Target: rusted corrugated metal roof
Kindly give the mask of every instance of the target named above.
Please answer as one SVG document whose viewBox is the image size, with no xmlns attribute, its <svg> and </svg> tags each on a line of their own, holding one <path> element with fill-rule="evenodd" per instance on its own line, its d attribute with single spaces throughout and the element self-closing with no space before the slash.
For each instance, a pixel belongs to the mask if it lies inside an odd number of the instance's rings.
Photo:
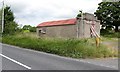
<svg viewBox="0 0 120 72">
<path fill-rule="evenodd" d="M 69 25 L 76 24 L 76 18 L 72 18 L 74 19 L 61 20 L 55 21 L 50 21 L 41 23 L 36 27 L 40 27 L 51 26 L 64 25 Z"/>
</svg>

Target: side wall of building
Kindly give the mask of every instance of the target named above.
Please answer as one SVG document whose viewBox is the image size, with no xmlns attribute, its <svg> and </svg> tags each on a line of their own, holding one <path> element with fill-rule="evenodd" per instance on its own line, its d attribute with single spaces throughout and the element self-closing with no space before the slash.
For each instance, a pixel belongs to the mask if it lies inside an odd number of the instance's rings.
<svg viewBox="0 0 120 72">
<path fill-rule="evenodd" d="M 37 34 L 41 36 L 53 37 L 62 38 L 76 38 L 77 37 L 76 26 L 77 25 L 64 25 L 60 26 L 55 26 L 45 27 L 37 28 Z M 42 28 L 46 29 L 44 34 L 40 33 L 39 29 L 40 30 L 44 29 Z"/>
<path fill-rule="evenodd" d="M 98 20 L 96 20 L 95 28 L 96 32 L 100 35 L 100 21 Z"/>
</svg>

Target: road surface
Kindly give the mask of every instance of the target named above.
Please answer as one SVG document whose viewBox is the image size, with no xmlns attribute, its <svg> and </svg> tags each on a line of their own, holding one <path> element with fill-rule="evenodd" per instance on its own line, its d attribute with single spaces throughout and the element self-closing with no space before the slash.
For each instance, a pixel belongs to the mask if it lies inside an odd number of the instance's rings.
<svg viewBox="0 0 120 72">
<path fill-rule="evenodd" d="M 3 44 L 2 45 L 2 53 L 0 55 L 2 58 L 2 70 L 117 70 L 116 68 L 108 66 L 104 66 L 103 64 L 103 66 L 96 63 L 97 64 L 93 63 L 93 64 L 89 62 L 85 61 L 82 59 L 83 60 L 78 59 L 74 59 L 60 56 L 46 53 L 32 50 L 21 48 L 14 46 Z"/>
</svg>

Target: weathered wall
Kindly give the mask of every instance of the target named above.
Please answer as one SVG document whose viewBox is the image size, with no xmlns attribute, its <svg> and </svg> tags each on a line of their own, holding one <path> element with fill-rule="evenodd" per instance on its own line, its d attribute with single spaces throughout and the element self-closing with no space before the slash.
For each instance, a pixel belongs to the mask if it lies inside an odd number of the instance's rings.
<svg viewBox="0 0 120 72">
<path fill-rule="evenodd" d="M 90 30 L 90 26 L 91 28 L 90 23 L 89 25 L 85 19 L 84 21 L 84 37 L 87 38 L 91 37 Z"/>
<path fill-rule="evenodd" d="M 83 16 L 83 18 L 86 18 L 88 20 L 96 20 L 96 19 L 93 14 L 88 13 L 84 13 Z"/>
<path fill-rule="evenodd" d="M 100 35 L 100 21 L 98 20 L 96 20 L 95 28 L 96 32 Z"/>
<path fill-rule="evenodd" d="M 95 19 L 97 19 L 96 16 L 95 18 L 93 14 L 86 13 L 83 15 L 83 19 L 79 18 L 81 19 L 78 19 L 77 24 L 78 27 L 76 28 L 80 29 L 78 31 L 78 38 L 87 38 L 91 37 L 91 30 L 90 32 L 91 24 L 95 23 L 93 24 L 95 24 L 94 27 L 96 32 L 100 35 L 100 21 Z"/>
<path fill-rule="evenodd" d="M 62 26 L 56 26 L 46 27 L 46 33 L 45 34 L 41 34 L 41 36 L 55 37 L 62 38 L 62 37 L 65 38 L 76 38 L 77 34 L 76 29 L 76 25 L 64 25 Z M 37 28 L 37 33 L 39 36 L 39 30 L 43 28 Z"/>
<path fill-rule="evenodd" d="M 83 38 L 84 34 L 83 36 L 84 32 L 83 34 L 84 31 L 82 30 L 84 29 L 83 20 L 79 19 L 78 19 L 76 24 L 77 30 L 77 36 L 78 34 L 77 38 Z"/>
</svg>

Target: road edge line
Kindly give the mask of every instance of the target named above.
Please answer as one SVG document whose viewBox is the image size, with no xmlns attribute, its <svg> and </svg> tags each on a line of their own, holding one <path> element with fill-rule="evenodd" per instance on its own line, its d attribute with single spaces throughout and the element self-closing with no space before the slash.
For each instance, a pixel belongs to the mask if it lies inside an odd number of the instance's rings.
<svg viewBox="0 0 120 72">
<path fill-rule="evenodd" d="M 28 66 L 15 60 L 9 57 L 2 54 L 0 54 L 0 56 L 1 56 L 15 63 L 28 69 L 30 69 L 32 68 Z"/>
</svg>

